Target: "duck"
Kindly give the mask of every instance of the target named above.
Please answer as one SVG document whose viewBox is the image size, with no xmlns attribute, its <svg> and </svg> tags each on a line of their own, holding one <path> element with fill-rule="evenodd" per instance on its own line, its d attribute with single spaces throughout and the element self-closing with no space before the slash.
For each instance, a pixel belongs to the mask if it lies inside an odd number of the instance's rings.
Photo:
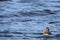
<svg viewBox="0 0 60 40">
<path fill-rule="evenodd" d="M 51 35 L 51 33 L 48 26 L 47 28 L 46 26 L 46 29 L 44 33 L 42 34 L 45 35 Z"/>
</svg>

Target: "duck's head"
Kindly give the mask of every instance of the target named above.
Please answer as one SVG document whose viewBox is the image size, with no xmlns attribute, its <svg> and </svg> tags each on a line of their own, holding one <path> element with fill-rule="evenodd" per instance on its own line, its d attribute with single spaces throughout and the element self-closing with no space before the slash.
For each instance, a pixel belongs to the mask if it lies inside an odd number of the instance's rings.
<svg viewBox="0 0 60 40">
<path fill-rule="evenodd" d="M 46 32 L 49 32 L 49 27 L 46 27 Z"/>
</svg>

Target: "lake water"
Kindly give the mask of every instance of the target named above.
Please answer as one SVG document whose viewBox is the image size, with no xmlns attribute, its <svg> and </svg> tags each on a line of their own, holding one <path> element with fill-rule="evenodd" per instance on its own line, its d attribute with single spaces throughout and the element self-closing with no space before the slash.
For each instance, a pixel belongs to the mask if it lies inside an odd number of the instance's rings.
<svg viewBox="0 0 60 40">
<path fill-rule="evenodd" d="M 13 34 L 13 37 L 0 37 L 0 40 L 59 40 L 60 38 L 52 37 L 54 38 L 48 37 L 50 38 L 40 37 L 41 35 L 39 34 L 44 32 L 46 27 L 49 27 L 52 34 L 60 34 L 60 30 L 59 32 L 60 28 L 60 0 L 12 0 L 10 1 L 6 1 L 0 2 L 0 31 L 4 31 L 8 30 L 10 32 L 20 32 L 18 33 L 13 33 L 15 34 L 11 33 L 12 36 Z"/>
</svg>

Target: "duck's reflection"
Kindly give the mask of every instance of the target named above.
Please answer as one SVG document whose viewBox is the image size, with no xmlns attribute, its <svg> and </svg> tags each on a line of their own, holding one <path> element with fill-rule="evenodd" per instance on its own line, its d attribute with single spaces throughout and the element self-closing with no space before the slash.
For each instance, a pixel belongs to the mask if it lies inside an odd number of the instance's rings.
<svg viewBox="0 0 60 40">
<path fill-rule="evenodd" d="M 47 40 L 49 38 L 43 38 L 43 40 Z"/>
<path fill-rule="evenodd" d="M 54 38 L 43 38 L 43 40 L 54 40 Z"/>
</svg>

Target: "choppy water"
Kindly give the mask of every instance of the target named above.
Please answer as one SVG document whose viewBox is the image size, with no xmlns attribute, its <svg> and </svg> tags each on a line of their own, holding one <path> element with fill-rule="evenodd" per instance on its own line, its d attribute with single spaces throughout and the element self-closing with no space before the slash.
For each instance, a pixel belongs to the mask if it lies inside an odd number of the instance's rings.
<svg viewBox="0 0 60 40">
<path fill-rule="evenodd" d="M 46 30 L 45 29 L 47 25 L 49 27 L 51 32 L 53 33 L 51 34 L 59 34 L 60 33 L 59 29 L 60 31 L 60 0 L 17 0 L 19 1 L 15 0 L 10 0 L 12 1 L 8 1 L 0 2 L 0 31 L 4 31 L 5 30 L 6 31 L 7 30 L 11 32 L 21 32 L 16 34 L 11 33 L 12 36 L 13 34 L 13 37 L 0 37 L 0 40 L 59 40 L 59 38 L 47 38 L 41 37 L 42 38 L 38 37 L 42 35 L 39 34 L 42 33 Z"/>
</svg>

